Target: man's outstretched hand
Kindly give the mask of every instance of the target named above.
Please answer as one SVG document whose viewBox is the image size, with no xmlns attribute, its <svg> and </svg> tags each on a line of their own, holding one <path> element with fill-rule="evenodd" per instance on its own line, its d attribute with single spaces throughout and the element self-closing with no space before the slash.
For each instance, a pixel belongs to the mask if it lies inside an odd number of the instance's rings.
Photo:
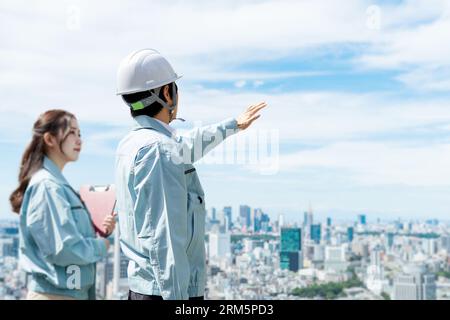
<svg viewBox="0 0 450 320">
<path fill-rule="evenodd" d="M 259 104 L 249 106 L 246 111 L 236 118 L 237 122 L 237 125 L 239 129 L 244 130 L 250 126 L 253 122 L 254 121 L 260 117 L 260 114 L 256 114 L 261 110 L 268 105 L 264 102 L 257 103 Z"/>
</svg>

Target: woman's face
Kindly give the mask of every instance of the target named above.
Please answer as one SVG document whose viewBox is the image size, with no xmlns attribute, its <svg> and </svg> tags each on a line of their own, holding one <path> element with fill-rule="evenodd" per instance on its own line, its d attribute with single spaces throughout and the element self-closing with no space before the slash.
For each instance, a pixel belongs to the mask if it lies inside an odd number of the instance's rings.
<svg viewBox="0 0 450 320">
<path fill-rule="evenodd" d="M 80 131 L 77 120 L 76 119 L 72 119 L 70 124 L 70 128 L 68 133 L 64 141 L 61 146 L 62 151 L 64 158 L 65 156 L 65 161 L 69 162 L 70 161 L 74 161 L 78 160 L 79 155 L 81 151 L 82 143 Z"/>
</svg>

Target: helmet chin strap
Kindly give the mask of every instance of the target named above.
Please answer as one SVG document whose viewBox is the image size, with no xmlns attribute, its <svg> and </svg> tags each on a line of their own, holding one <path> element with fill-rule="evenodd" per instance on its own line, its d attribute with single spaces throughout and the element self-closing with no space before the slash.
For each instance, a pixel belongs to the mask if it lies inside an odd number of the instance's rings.
<svg viewBox="0 0 450 320">
<path fill-rule="evenodd" d="M 150 105 L 155 102 L 159 102 L 164 108 L 168 110 L 169 114 L 169 123 L 174 120 L 179 120 L 184 122 L 185 120 L 182 118 L 177 118 L 173 119 L 173 113 L 177 106 L 177 93 L 175 89 L 175 86 L 172 86 L 172 93 L 173 101 L 172 106 L 169 106 L 167 102 L 166 102 L 160 98 L 159 99 L 159 94 L 162 87 L 155 89 L 153 93 L 152 91 L 150 97 L 148 97 L 137 102 L 133 103 L 126 103 L 134 110 L 140 110 Z"/>
</svg>

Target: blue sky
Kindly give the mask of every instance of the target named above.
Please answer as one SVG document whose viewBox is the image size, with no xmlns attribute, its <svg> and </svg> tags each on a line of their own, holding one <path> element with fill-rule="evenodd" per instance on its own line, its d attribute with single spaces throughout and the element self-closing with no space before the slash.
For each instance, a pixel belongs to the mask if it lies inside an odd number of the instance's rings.
<svg viewBox="0 0 450 320">
<path fill-rule="evenodd" d="M 248 105 L 264 100 L 270 105 L 251 129 L 232 138 L 237 141 L 257 132 L 275 130 L 279 137 L 279 169 L 276 174 L 265 175 L 247 165 L 199 163 L 197 167 L 206 193 L 207 207 L 233 205 L 235 215 L 240 203 L 260 208 L 274 217 L 283 212 L 288 221 L 299 221 L 310 202 L 318 218 L 353 219 L 358 213 L 367 213 L 369 221 L 378 217 L 385 219 L 433 217 L 448 220 L 450 204 L 450 45 L 445 39 L 450 39 L 450 10 L 448 0 L 369 1 L 361 0 L 337 1 L 202 1 L 134 1 L 109 1 L 107 6 L 87 1 L 44 1 L 37 4 L 7 0 L 0 3 L 0 57 L 2 101 L 0 105 L 0 162 L 2 182 L 0 189 L 0 218 L 11 217 L 7 196 L 15 186 L 19 160 L 30 137 L 31 126 L 40 113 L 51 108 L 64 108 L 78 115 L 84 141 L 84 147 L 80 160 L 67 166 L 64 173 L 75 188 L 83 184 L 105 184 L 113 182 L 114 150 L 119 140 L 129 129 L 131 121 L 126 107 L 114 93 L 116 68 L 121 59 L 132 50 L 148 47 L 157 49 L 169 59 L 177 72 L 181 74 L 179 116 L 188 120 L 186 125 L 175 124 L 179 131 L 201 124 L 208 124 L 239 115 Z"/>
</svg>

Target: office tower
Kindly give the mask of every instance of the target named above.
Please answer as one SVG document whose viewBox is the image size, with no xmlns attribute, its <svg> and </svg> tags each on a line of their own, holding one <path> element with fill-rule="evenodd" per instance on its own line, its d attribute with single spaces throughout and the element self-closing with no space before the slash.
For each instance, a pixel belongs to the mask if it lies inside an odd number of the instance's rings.
<svg viewBox="0 0 450 320">
<path fill-rule="evenodd" d="M 240 214 L 239 214 L 242 227 L 245 227 L 247 231 L 251 224 L 251 209 L 249 206 L 245 205 L 240 205 Z"/>
<path fill-rule="evenodd" d="M 346 259 L 346 249 L 345 245 L 340 245 L 338 246 L 326 246 L 325 249 L 325 269 L 328 270 L 333 270 L 337 272 L 345 272 L 348 266 L 348 263 Z"/>
<path fill-rule="evenodd" d="M 302 235 L 301 228 L 282 228 L 280 238 L 280 269 L 287 269 L 295 272 L 303 267 L 302 254 L 301 255 L 302 249 Z"/>
<path fill-rule="evenodd" d="M 378 248 L 374 248 L 371 253 L 370 259 L 370 263 L 367 268 L 365 282 L 368 289 L 373 292 L 380 295 L 385 289 L 389 287 L 389 280 L 385 278 L 384 273 L 384 269 L 381 261 L 382 251 Z"/>
<path fill-rule="evenodd" d="M 394 243 L 394 233 L 390 232 L 388 233 L 387 234 L 387 244 L 388 248 L 392 248 Z"/>
<path fill-rule="evenodd" d="M 11 237 L 5 238 L 7 237 L 3 238 L 0 238 L 0 257 L 4 257 L 8 256 L 17 258 L 18 256 L 19 241 L 18 237 Z"/>
<path fill-rule="evenodd" d="M 448 253 L 450 253 L 450 235 L 442 235 L 441 238 L 441 249 L 445 250 Z"/>
<path fill-rule="evenodd" d="M 394 282 L 394 300 L 436 300 L 436 289 L 435 278 L 433 274 L 427 274 L 425 266 L 406 266 L 403 274 L 397 276 Z"/>
<path fill-rule="evenodd" d="M 226 255 L 231 253 L 231 246 L 230 233 L 226 232 L 226 233 L 211 232 L 209 235 L 209 258 L 212 259 L 216 258 L 225 257 Z"/>
<path fill-rule="evenodd" d="M 270 218 L 268 214 L 263 213 L 261 217 L 261 231 L 265 232 L 269 232 L 271 228 L 270 225 Z"/>
<path fill-rule="evenodd" d="M 213 206 L 210 210 L 211 215 L 210 216 L 211 220 L 215 221 L 217 219 L 216 214 L 216 210 Z"/>
<path fill-rule="evenodd" d="M 278 225 L 280 229 L 279 228 L 279 232 L 281 232 L 281 228 L 284 227 L 284 216 L 283 214 L 279 214 L 278 221 Z"/>
<path fill-rule="evenodd" d="M 361 225 L 366 225 L 366 215 L 362 214 L 361 214 L 359 215 L 358 216 L 358 223 Z"/>
<path fill-rule="evenodd" d="M 348 227 L 347 230 L 347 240 L 348 242 L 352 242 L 354 238 L 354 228 L 352 227 Z"/>
<path fill-rule="evenodd" d="M 304 237 L 303 241 L 310 240 L 311 238 L 311 226 L 313 223 L 313 213 L 311 205 L 310 204 L 309 211 L 305 212 L 304 213 L 304 219 L 303 223 Z"/>
<path fill-rule="evenodd" d="M 327 227 L 331 227 L 332 221 L 331 217 L 327 217 L 326 222 Z"/>
<path fill-rule="evenodd" d="M 227 206 L 223 208 L 223 210 L 224 214 L 227 219 L 227 230 L 231 230 L 233 225 L 232 220 L 232 208 L 231 206 Z"/>
<path fill-rule="evenodd" d="M 261 229 L 261 225 L 262 217 L 263 213 L 261 209 L 255 209 L 253 210 L 252 221 L 252 228 L 254 232 L 259 232 Z"/>
<path fill-rule="evenodd" d="M 326 232 L 325 239 L 327 243 L 330 243 L 331 241 L 331 228 L 327 227 L 325 231 Z"/>
<path fill-rule="evenodd" d="M 317 244 L 319 244 L 321 239 L 321 224 L 315 224 L 311 225 L 311 240 L 312 240 Z"/>
</svg>

